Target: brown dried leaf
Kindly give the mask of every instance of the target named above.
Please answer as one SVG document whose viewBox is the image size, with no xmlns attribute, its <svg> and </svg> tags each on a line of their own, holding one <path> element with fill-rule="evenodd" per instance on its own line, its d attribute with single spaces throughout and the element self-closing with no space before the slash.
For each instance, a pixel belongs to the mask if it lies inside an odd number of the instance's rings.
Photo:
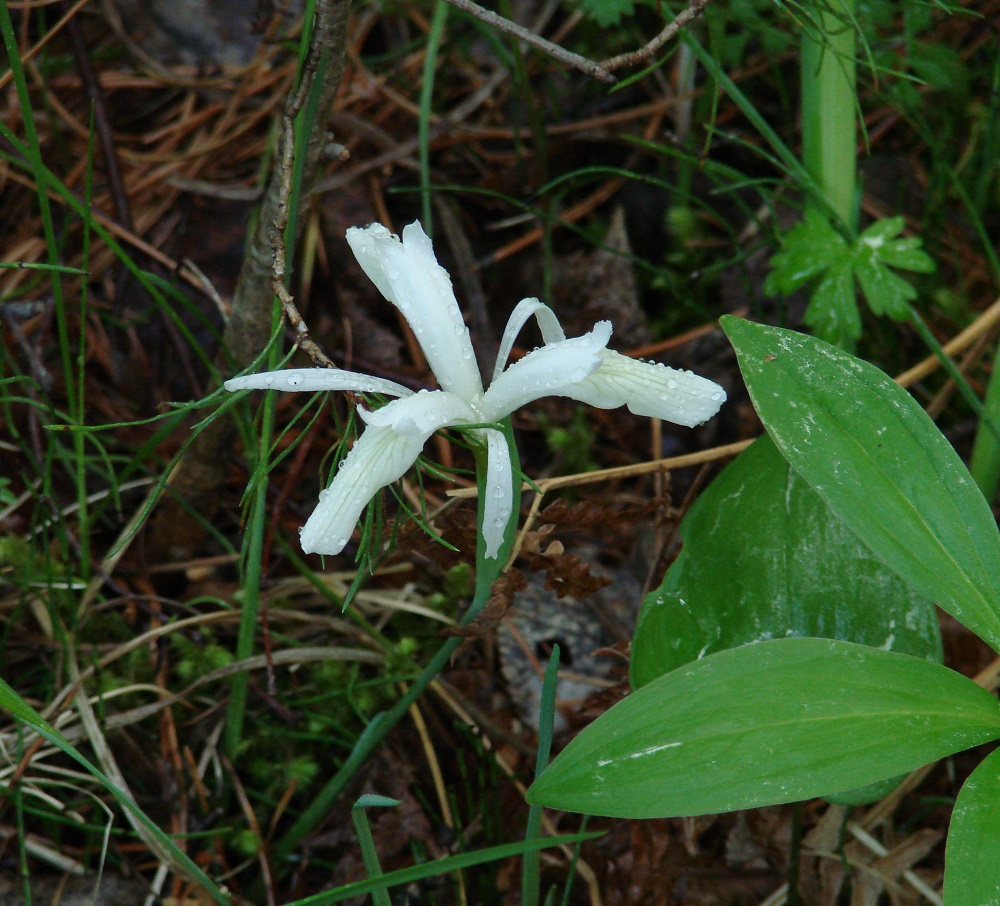
<svg viewBox="0 0 1000 906">
<path fill-rule="evenodd" d="M 458 627 L 448 627 L 440 631 L 440 635 L 458 637 L 469 639 L 484 637 L 496 629 L 512 604 L 516 594 L 527 587 L 527 581 L 521 570 L 511 569 L 494 582 L 491 588 L 491 595 L 483 609 L 477 617 L 467 625 Z"/>
<path fill-rule="evenodd" d="M 621 525 L 630 525 L 653 516 L 669 512 L 670 501 L 666 498 L 654 497 L 640 505 L 615 506 L 596 500 L 586 500 L 571 504 L 564 500 L 555 501 L 540 512 L 539 519 L 552 525 L 563 525 L 581 529 L 601 531 Z"/>
<path fill-rule="evenodd" d="M 463 558 L 463 552 L 476 550 L 477 538 L 476 516 L 473 510 L 460 507 L 451 507 L 438 514 L 431 525 L 438 533 L 439 537 L 458 550 L 454 551 L 432 538 L 418 525 L 410 519 L 402 520 L 397 533 L 397 550 L 404 551 L 409 555 L 421 558 L 434 564 L 443 570 L 449 569 Z"/>
<path fill-rule="evenodd" d="M 612 584 L 612 579 L 591 573 L 589 563 L 580 559 L 576 554 L 563 554 L 561 544 L 554 542 L 545 553 L 538 552 L 531 558 L 530 565 L 531 570 L 544 570 L 546 574 L 545 588 L 556 593 L 558 599 L 570 594 L 576 601 L 582 601 L 602 588 Z"/>
</svg>

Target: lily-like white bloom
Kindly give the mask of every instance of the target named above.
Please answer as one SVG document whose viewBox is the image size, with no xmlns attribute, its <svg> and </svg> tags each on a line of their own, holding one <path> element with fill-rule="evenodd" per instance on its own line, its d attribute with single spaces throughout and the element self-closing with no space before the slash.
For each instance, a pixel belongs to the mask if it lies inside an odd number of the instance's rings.
<svg viewBox="0 0 1000 906">
<path fill-rule="evenodd" d="M 631 412 L 694 427 L 715 415 L 727 396 L 720 386 L 704 378 L 658 364 L 638 362 L 606 348 L 612 333 L 611 322 L 601 321 L 586 335 L 567 339 L 553 311 L 535 299 L 523 299 L 508 320 L 489 389 L 483 387 L 469 335 L 446 271 L 438 264 L 429 239 L 417 221 L 404 228 L 401 240 L 380 224 L 347 230 L 347 240 L 362 268 L 389 302 L 396 306 L 409 323 L 441 388 L 414 392 L 392 381 L 338 369 L 292 369 L 237 377 L 224 382 L 226 390 L 267 389 L 304 392 L 343 390 L 397 397 L 377 410 L 358 409 L 367 426 L 341 465 L 300 534 L 303 551 L 334 556 L 344 548 L 366 505 L 379 490 L 402 476 L 414 463 L 429 437 L 439 429 L 466 425 L 487 447 L 488 462 L 483 530 L 487 557 L 497 557 L 513 508 L 513 474 L 507 442 L 500 429 L 489 427 L 527 403 L 544 396 L 559 395 L 608 409 L 626 405 Z M 518 333 L 531 316 L 536 318 L 545 344 L 508 367 L 507 361 Z"/>
</svg>

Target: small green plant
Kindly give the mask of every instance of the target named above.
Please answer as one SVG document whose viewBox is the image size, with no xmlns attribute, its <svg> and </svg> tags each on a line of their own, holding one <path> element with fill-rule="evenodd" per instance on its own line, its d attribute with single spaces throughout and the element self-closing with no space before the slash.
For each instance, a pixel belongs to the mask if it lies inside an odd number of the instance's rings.
<svg viewBox="0 0 1000 906">
<path fill-rule="evenodd" d="M 887 779 L 972 746 L 1000 739 L 1000 708 L 995 697 L 968 679 L 926 658 L 835 639 L 794 637 L 762 641 L 711 654 L 651 680 L 584 730 L 553 762 L 527 792 L 531 803 L 592 814 L 638 817 L 704 814 L 840 793 Z M 796 474 L 888 569 L 1000 651 L 1000 536 L 988 505 L 955 451 L 909 394 L 875 367 L 815 338 L 726 316 L 723 321 L 754 404 L 775 446 Z M 978 906 L 996 902 L 1000 842 L 993 831 L 1000 816 L 1000 754 L 993 752 L 972 775 L 957 799 L 947 846 L 945 888 L 948 906 Z M 762 538 L 761 550 L 793 546 L 795 538 Z"/>
</svg>

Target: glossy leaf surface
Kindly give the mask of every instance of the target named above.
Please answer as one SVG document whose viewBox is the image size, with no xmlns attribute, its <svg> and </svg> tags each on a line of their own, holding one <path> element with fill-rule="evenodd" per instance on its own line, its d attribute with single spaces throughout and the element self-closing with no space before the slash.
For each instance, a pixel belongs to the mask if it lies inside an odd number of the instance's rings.
<svg viewBox="0 0 1000 906">
<path fill-rule="evenodd" d="M 634 818 L 706 814 L 799 800 L 851 789 L 910 770 L 951 753 L 1000 737 L 1000 703 L 969 679 L 927 660 L 840 641 L 802 638 L 764 642 L 716 653 L 658 678 L 620 702 L 580 733 L 527 791 L 528 802 L 555 808 L 599 815 Z"/>
<path fill-rule="evenodd" d="M 767 437 L 761 438 L 732 462 L 697 499 L 679 527 L 685 545 L 659 588 L 645 598 L 633 641 L 630 677 L 634 688 L 707 654 L 755 641 L 796 636 L 836 638 L 941 661 L 941 641 L 937 615 L 932 604 L 891 572 L 792 469 Z"/>
<path fill-rule="evenodd" d="M 809 336 L 728 316 L 722 319 L 754 404 L 771 437 L 787 461 L 887 566 L 1000 651 L 1000 535 L 990 509 L 959 456 L 914 399 L 879 369 Z"/>
<path fill-rule="evenodd" d="M 1000 880 L 997 875 L 1000 864 L 1000 835 L 997 831 L 1000 826 L 1000 749 L 990 754 L 969 777 L 960 792 L 954 807 L 947 840 L 944 890 L 947 906 L 997 906 L 1000 902 Z"/>
</svg>

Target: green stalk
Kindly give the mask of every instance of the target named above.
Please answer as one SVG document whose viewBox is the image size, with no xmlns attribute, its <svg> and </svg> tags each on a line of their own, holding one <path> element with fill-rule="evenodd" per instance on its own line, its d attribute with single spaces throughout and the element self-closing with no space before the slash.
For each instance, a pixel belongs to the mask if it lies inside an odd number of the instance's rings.
<svg viewBox="0 0 1000 906">
<path fill-rule="evenodd" d="M 80 577 L 85 582 L 89 582 L 91 553 L 85 448 L 87 438 L 82 430 L 73 432 L 74 456 L 76 471 L 75 481 L 77 493 L 78 521 L 78 539 L 80 547 Z M 86 329 L 89 299 L 87 279 L 82 279 L 80 287 L 80 325 L 76 355 L 76 372 L 74 378 L 79 390 L 74 394 L 76 409 L 69 412 L 74 424 L 82 429 L 85 424 L 85 374 L 87 333 Z M 87 150 L 87 166 L 85 172 L 84 203 L 86 215 L 83 219 L 81 265 L 83 271 L 89 269 L 92 234 L 90 213 L 92 202 L 94 151 L 94 115 L 92 110 Z"/>
<path fill-rule="evenodd" d="M 447 639 L 407 691 L 390 710 L 377 715 L 357 741 L 348 758 L 273 849 L 272 862 L 280 873 L 282 861 L 289 857 L 297 844 L 326 817 L 337 798 L 369 756 L 447 665 L 464 640 L 458 636 Z M 485 443 L 473 446 L 476 459 L 477 486 L 479 491 L 477 525 L 476 583 L 473 601 L 459 625 L 466 626 L 478 616 L 489 599 L 493 583 L 501 574 L 512 549 L 518 521 L 512 516 L 505 532 L 504 541 L 496 558 L 485 558 L 485 543 L 482 531 L 486 493 L 487 460 Z M 513 514 L 519 511 L 521 477 L 517 452 L 509 417 L 501 425 L 507 441 L 513 469 Z"/>
<path fill-rule="evenodd" d="M 433 217 L 430 180 L 430 125 L 438 52 L 443 39 L 448 16 L 449 7 L 445 0 L 437 0 L 435 6 L 427 41 L 419 102 L 418 136 L 420 175 L 420 189 L 422 204 L 422 227 L 429 237 L 433 235 L 432 225 Z"/>
<path fill-rule="evenodd" d="M 853 235 L 857 227 L 856 181 L 856 30 L 854 26 L 855 0 L 821 0 L 815 20 L 816 29 L 803 29 L 801 49 L 801 74 L 803 147 L 802 156 L 806 169 L 816 182 L 833 211 Z"/>
<path fill-rule="evenodd" d="M 535 777 L 539 778 L 549 763 L 554 723 L 556 692 L 560 652 L 560 646 L 555 644 L 544 674 L 539 717 L 539 736 L 536 754 Z M 540 895 L 540 850 L 530 850 L 525 853 L 522 862 L 522 906 L 538 906 Z M 537 840 L 541 835 L 544 806 L 530 804 L 525 833 L 525 842 Z"/>
<path fill-rule="evenodd" d="M 262 406 L 258 464 L 259 473 L 255 488 L 250 517 L 244 536 L 241 583 L 241 617 L 236 646 L 235 657 L 239 662 L 252 656 L 260 610 L 263 569 L 263 547 L 266 530 L 267 506 L 267 458 L 271 443 L 275 407 L 274 394 L 266 394 Z M 238 755 L 243 732 L 249 681 L 249 671 L 241 671 L 232 676 L 224 737 L 225 750 L 233 761 Z"/>
</svg>

